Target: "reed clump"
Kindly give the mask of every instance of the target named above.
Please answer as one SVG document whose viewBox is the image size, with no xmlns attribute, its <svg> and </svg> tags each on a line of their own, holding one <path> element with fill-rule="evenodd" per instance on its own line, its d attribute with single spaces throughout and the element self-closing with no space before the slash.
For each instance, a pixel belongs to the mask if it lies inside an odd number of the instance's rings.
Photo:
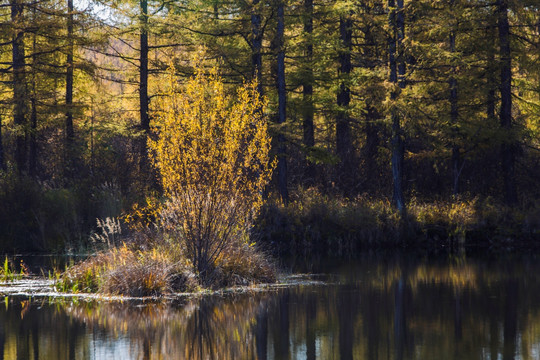
<svg viewBox="0 0 540 360">
<path fill-rule="evenodd" d="M 159 296 L 167 293 L 178 292 L 196 291 L 199 287 L 196 277 L 191 270 L 188 263 L 176 261 L 174 257 L 167 253 L 165 248 L 154 248 L 150 250 L 139 250 L 136 246 L 125 245 L 101 252 L 78 264 L 69 267 L 58 279 L 56 284 L 57 290 L 84 293 L 99 293 L 115 295 L 124 295 L 137 297 L 154 296 Z"/>
<path fill-rule="evenodd" d="M 236 248 L 230 248 L 223 252 L 212 267 L 213 271 L 204 278 L 200 277 L 190 260 L 184 255 L 176 244 L 172 243 L 168 244 L 162 240 L 162 244 L 146 249 L 135 243 L 128 244 L 102 251 L 82 262 L 68 267 L 65 272 L 57 277 L 56 282 L 57 291 L 80 293 L 97 293 L 138 297 L 153 297 L 169 294 L 189 292 L 197 292 L 207 288 L 214 289 L 232 286 L 276 282 L 275 266 L 264 253 L 257 250 L 255 246 L 248 246 Z"/>
</svg>

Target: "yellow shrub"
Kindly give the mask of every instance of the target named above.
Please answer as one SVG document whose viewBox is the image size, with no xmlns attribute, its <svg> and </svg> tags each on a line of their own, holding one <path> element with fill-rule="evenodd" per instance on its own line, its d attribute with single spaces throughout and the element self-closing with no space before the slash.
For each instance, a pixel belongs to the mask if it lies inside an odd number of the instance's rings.
<svg viewBox="0 0 540 360">
<path fill-rule="evenodd" d="M 170 199 L 162 211 L 162 219 L 165 229 L 171 230 L 177 239 L 182 241 L 185 252 L 203 280 L 213 270 L 216 260 L 224 249 L 235 246 L 246 240 L 253 218 L 261 208 L 263 190 L 269 181 L 274 164 L 269 159 L 270 141 L 264 111 L 266 104 L 256 90 L 256 84 L 247 84 L 239 88 L 235 96 L 227 93 L 222 80 L 214 67 L 207 76 L 200 71 L 180 88 L 172 75 L 170 81 L 168 95 L 161 103 L 159 115 L 155 121 L 154 131 L 156 136 L 149 143 L 152 159 L 159 172 L 165 193 Z"/>
</svg>

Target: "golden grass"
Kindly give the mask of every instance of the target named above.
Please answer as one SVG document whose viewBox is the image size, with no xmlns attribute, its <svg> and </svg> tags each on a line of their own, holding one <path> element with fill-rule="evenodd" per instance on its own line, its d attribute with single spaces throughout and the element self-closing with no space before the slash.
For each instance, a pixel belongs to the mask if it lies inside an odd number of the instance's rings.
<svg viewBox="0 0 540 360">
<path fill-rule="evenodd" d="M 186 292 L 196 292 L 202 290 L 203 286 L 211 288 L 216 288 L 265 282 L 276 282 L 275 268 L 265 255 L 259 252 L 253 247 L 246 247 L 234 250 L 228 249 L 222 253 L 214 265 L 214 269 L 208 278 L 201 279 L 196 272 L 192 264 L 181 252 L 177 245 L 171 245 L 163 243 L 142 251 L 139 246 L 125 244 L 120 247 L 101 252 L 78 264 L 71 266 L 62 274 L 58 276 L 56 286 L 59 291 L 87 293 L 100 293 L 112 295 L 122 295 L 136 297 L 154 297 L 166 294 Z"/>
<path fill-rule="evenodd" d="M 157 296 L 167 293 L 174 292 L 195 291 L 198 285 L 192 273 L 186 263 L 174 262 L 173 258 L 155 248 L 148 250 L 139 250 L 135 247 L 125 245 L 99 253 L 80 263 L 70 267 L 59 277 L 57 288 L 62 291 L 89 293 L 97 292 L 114 295 L 123 295 L 139 297 L 152 296 Z"/>
</svg>

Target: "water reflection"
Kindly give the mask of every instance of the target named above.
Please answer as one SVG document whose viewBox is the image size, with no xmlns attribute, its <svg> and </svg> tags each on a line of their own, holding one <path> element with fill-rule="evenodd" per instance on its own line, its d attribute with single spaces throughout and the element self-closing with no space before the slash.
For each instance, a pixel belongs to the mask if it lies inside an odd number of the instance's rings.
<svg viewBox="0 0 540 360">
<path fill-rule="evenodd" d="M 536 276 L 540 267 L 534 259 L 500 262 L 457 260 L 434 261 L 401 257 L 387 258 L 368 257 L 353 264 L 340 264 L 327 271 L 335 275 L 328 286 L 303 285 L 266 292 L 207 297 L 166 304 L 73 302 L 52 302 L 48 300 L 9 298 L 0 309 L 0 359 L 310 359 L 538 359 L 540 355 L 540 281 Z"/>
</svg>

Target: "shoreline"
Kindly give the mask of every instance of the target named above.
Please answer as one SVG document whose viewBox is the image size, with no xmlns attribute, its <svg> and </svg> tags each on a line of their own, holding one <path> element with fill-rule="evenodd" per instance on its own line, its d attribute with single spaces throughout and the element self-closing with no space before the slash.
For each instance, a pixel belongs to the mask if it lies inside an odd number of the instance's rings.
<svg viewBox="0 0 540 360">
<path fill-rule="evenodd" d="M 155 302 L 173 302 L 179 300 L 185 300 L 210 296 L 223 296 L 263 292 L 298 286 L 322 286 L 332 284 L 332 283 L 319 280 L 314 280 L 310 278 L 318 275 L 308 274 L 281 275 L 276 283 L 269 283 L 229 287 L 214 290 L 206 289 L 195 292 L 185 292 L 165 294 L 161 296 L 150 296 L 140 297 L 120 295 L 113 295 L 98 293 L 81 293 L 63 292 L 57 291 L 54 287 L 56 281 L 40 277 L 36 277 L 6 282 L 0 282 L 0 295 L 5 298 L 14 297 L 44 298 L 55 299 L 73 299 L 87 301 L 121 302 L 128 301 Z"/>
</svg>

